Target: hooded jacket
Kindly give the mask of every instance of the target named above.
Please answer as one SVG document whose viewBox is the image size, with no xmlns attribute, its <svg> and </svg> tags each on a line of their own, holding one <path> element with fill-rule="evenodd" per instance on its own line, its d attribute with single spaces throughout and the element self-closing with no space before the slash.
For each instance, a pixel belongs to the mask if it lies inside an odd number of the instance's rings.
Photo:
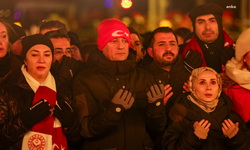
<svg viewBox="0 0 250 150">
<path fill-rule="evenodd" d="M 173 107 L 170 113 L 171 123 L 165 131 L 163 138 L 164 149 L 173 150 L 212 150 L 227 150 L 231 149 L 238 150 L 247 150 L 250 148 L 249 141 L 250 132 L 243 120 L 239 115 L 231 110 L 233 104 L 230 98 L 226 94 L 222 92 L 217 106 L 215 110 L 211 113 L 207 113 L 194 103 L 187 99 L 188 93 L 180 95 L 176 101 L 176 104 L 180 104 L 179 107 Z M 210 129 L 208 133 L 207 139 L 203 140 L 198 138 L 194 133 L 194 129 L 193 125 L 197 120 L 198 122 L 203 119 L 208 120 L 211 124 Z M 234 137 L 230 139 L 224 136 L 222 129 L 222 124 L 225 119 L 231 119 L 233 123 L 239 122 L 239 131 Z"/>
<path fill-rule="evenodd" d="M 21 69 L 17 69 L 11 74 L 9 76 L 5 81 L 1 87 L 0 94 L 0 149 L 19 150 L 21 149 L 22 142 L 23 136 L 30 130 L 24 127 L 22 119 L 20 117 L 20 112 L 24 109 L 28 108 L 32 105 L 33 99 L 35 94 L 27 82 L 24 76 L 21 71 Z M 57 94 L 57 100 L 65 100 L 72 105 L 71 97 L 71 91 L 64 86 L 55 78 L 56 82 Z M 69 141 L 75 143 L 80 139 L 79 130 L 79 123 L 76 121 L 72 127 L 72 128 L 68 130 L 64 130 L 64 132 Z"/>
<path fill-rule="evenodd" d="M 136 63 L 135 60 L 135 56 L 130 53 L 126 61 L 108 61 L 101 51 L 90 53 L 87 64 L 88 68 L 77 75 L 73 87 L 74 91 L 73 95 L 76 102 L 76 108 L 78 111 L 78 118 L 81 124 L 81 135 L 86 139 L 81 149 L 96 150 L 104 149 L 115 150 L 136 150 L 153 149 L 153 143 L 150 136 L 150 133 L 157 132 L 161 132 L 164 130 L 166 123 L 166 117 L 163 103 L 159 106 L 155 105 L 156 102 L 149 104 L 144 90 L 147 86 L 148 82 L 153 79 L 152 75 L 140 68 L 135 67 Z M 122 109 L 121 113 L 114 111 L 117 106 L 110 101 L 119 89 L 126 89 L 132 93 L 135 97 L 133 106 L 127 110 Z"/>
</svg>

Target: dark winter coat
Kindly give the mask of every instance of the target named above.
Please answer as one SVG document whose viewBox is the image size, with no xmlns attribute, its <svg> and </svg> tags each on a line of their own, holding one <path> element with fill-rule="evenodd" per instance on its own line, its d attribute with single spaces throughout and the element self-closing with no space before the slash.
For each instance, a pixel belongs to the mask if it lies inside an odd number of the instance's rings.
<svg viewBox="0 0 250 150">
<path fill-rule="evenodd" d="M 187 99 L 188 93 L 180 95 L 176 101 L 176 103 L 186 108 L 177 107 L 171 109 L 170 113 L 171 123 L 166 130 L 163 137 L 163 141 L 164 149 L 169 150 L 249 150 L 250 143 L 249 138 L 250 132 L 243 120 L 239 115 L 231 110 L 233 104 L 230 98 L 224 93 L 221 94 L 218 104 L 216 108 L 213 112 L 209 113 L 204 111 L 194 103 Z M 198 138 L 194 133 L 193 125 L 197 120 L 198 122 L 203 119 L 208 120 L 211 124 L 210 129 L 208 133 L 207 139 L 203 140 Z M 222 124 L 225 119 L 231 119 L 233 123 L 239 122 L 239 131 L 234 137 L 230 139 L 226 137 L 222 132 Z"/>
<path fill-rule="evenodd" d="M 26 108 L 32 106 L 33 99 L 35 94 L 31 88 L 28 84 L 20 69 L 18 69 L 10 75 L 6 81 L 3 84 L 0 89 L 0 145 L 0 149 L 19 150 L 21 149 L 22 142 L 23 136 L 30 130 L 24 127 L 23 122 L 20 117 L 20 113 Z M 55 78 L 56 82 L 57 94 L 57 100 L 65 100 L 72 105 L 73 101 L 71 101 L 71 91 L 66 88 Z M 72 128 L 68 131 L 64 130 L 64 132 L 70 142 L 74 142 L 78 140 L 80 136 L 79 133 L 79 125 L 76 121 Z"/>
<path fill-rule="evenodd" d="M 164 110 L 164 106 L 161 99 L 161 105 L 157 106 L 155 105 L 156 103 L 148 104 L 147 98 L 144 90 L 148 81 L 153 79 L 152 75 L 142 69 L 135 67 L 135 58 L 131 53 L 126 61 L 113 61 L 107 60 L 101 51 L 89 54 L 88 63 L 89 68 L 78 74 L 74 83 L 73 94 L 78 112 L 78 117 L 81 124 L 81 135 L 86 139 L 83 145 L 82 149 L 87 150 L 99 150 L 103 149 L 116 150 L 136 150 L 153 149 L 153 143 L 150 137 L 149 133 L 157 132 L 161 132 L 164 130 L 166 123 L 166 116 Z M 121 87 L 126 89 L 135 95 L 135 100 L 133 105 L 130 109 L 119 112 L 115 112 L 116 104 L 111 103 L 112 98 Z"/>
<path fill-rule="evenodd" d="M 22 63 L 18 60 L 14 54 L 10 53 L 8 53 L 5 57 L 0 60 L 0 84 L 7 78 L 10 73 L 11 75 L 11 71 L 12 73 L 15 69 L 20 68 Z"/>
<path fill-rule="evenodd" d="M 161 68 L 154 62 L 147 66 L 144 66 L 143 69 L 144 69 L 151 73 L 156 81 L 157 81 L 161 80 L 164 85 L 170 84 L 170 85 L 172 88 L 173 95 L 171 97 L 168 101 L 166 105 L 166 114 L 173 105 L 177 97 L 181 94 L 184 89 L 183 88 L 184 82 L 187 82 L 189 78 L 190 74 L 191 73 L 187 71 L 184 66 L 181 55 L 180 54 L 176 57 L 178 57 L 176 63 L 172 66 L 170 71 L 167 71 Z"/>
</svg>

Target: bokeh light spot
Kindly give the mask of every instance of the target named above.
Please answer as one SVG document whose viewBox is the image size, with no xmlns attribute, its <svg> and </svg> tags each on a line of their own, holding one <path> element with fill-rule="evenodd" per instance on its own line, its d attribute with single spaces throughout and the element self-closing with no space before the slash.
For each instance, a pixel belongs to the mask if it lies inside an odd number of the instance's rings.
<svg viewBox="0 0 250 150">
<path fill-rule="evenodd" d="M 15 12 L 14 17 L 15 20 L 17 20 L 21 17 L 21 13 L 22 12 L 19 11 Z"/>
<path fill-rule="evenodd" d="M 121 2 L 121 6 L 125 9 L 129 9 L 132 5 L 133 4 L 131 0 L 122 0 Z"/>
<path fill-rule="evenodd" d="M 104 7 L 111 8 L 113 6 L 114 2 L 113 0 L 105 0 L 104 5 L 106 6 Z"/>
</svg>

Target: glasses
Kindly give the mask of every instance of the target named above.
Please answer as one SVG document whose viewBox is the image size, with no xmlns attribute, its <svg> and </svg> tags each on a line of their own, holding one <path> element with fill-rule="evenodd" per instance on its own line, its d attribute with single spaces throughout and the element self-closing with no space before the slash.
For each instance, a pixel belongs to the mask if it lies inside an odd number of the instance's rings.
<svg viewBox="0 0 250 150">
<path fill-rule="evenodd" d="M 72 53 L 72 49 L 69 48 L 65 50 L 65 52 L 62 50 L 54 50 L 54 55 L 58 55 L 58 56 L 66 54 L 64 55 L 71 55 Z"/>
</svg>

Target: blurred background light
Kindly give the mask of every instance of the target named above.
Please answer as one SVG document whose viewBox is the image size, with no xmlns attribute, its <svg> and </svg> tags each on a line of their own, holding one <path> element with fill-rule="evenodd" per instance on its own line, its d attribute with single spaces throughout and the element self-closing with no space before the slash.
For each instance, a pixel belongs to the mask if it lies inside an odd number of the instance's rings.
<svg viewBox="0 0 250 150">
<path fill-rule="evenodd" d="M 17 20 L 21 17 L 21 12 L 20 11 L 16 11 L 14 14 L 14 19 Z"/>
<path fill-rule="evenodd" d="M 131 0 L 122 0 L 121 3 L 122 8 L 127 9 L 129 9 L 132 5 L 133 4 Z"/>
<path fill-rule="evenodd" d="M 114 2 L 113 0 L 105 0 L 104 4 L 106 8 L 111 8 L 113 6 Z"/>
<path fill-rule="evenodd" d="M 172 23 L 168 20 L 164 19 L 160 21 L 159 26 L 162 27 L 167 27 L 172 28 Z"/>
</svg>

